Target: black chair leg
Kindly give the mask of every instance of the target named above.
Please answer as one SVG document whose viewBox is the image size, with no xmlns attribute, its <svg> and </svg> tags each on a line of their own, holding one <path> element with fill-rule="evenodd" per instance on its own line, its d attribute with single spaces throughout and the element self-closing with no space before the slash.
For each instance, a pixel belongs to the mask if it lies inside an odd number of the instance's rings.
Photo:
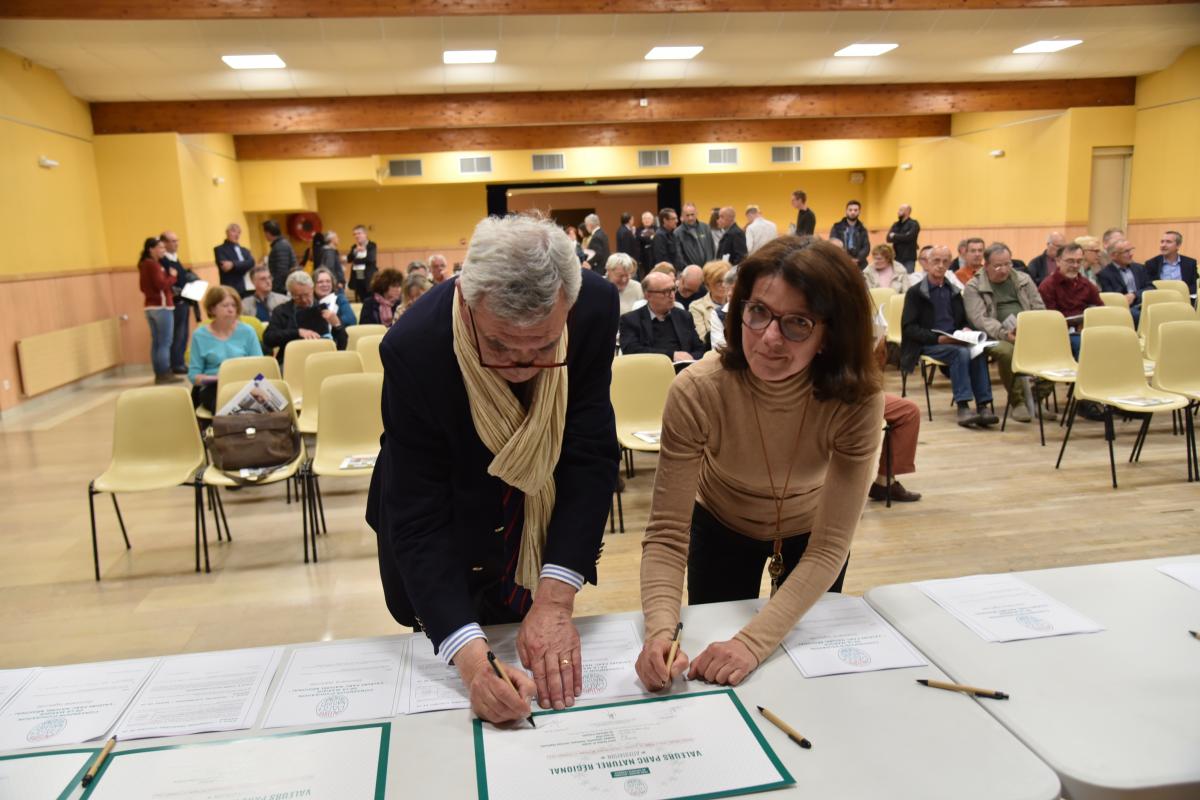
<svg viewBox="0 0 1200 800">
<path fill-rule="evenodd" d="M 887 426 L 884 431 L 884 441 L 886 468 L 886 507 L 890 508 L 892 504 L 890 488 L 893 482 L 893 460 L 892 445 L 890 436 L 891 430 L 891 426 Z"/>
<path fill-rule="evenodd" d="M 310 477 L 314 490 L 315 497 L 319 510 L 319 517 L 321 526 L 321 530 L 324 534 L 328 533 L 323 506 L 323 500 L 320 489 L 318 476 L 310 472 Z"/>
<path fill-rule="evenodd" d="M 618 492 L 616 498 L 619 523 L 619 530 L 621 534 L 625 533 L 625 528 L 623 516 L 623 506 L 622 493 Z"/>
<path fill-rule="evenodd" d="M 1135 443 L 1130 455 L 1129 463 L 1139 462 L 1142 449 L 1146 440 L 1153 415 L 1147 414 L 1143 420 L 1138 433 L 1135 438 Z"/>
<path fill-rule="evenodd" d="M 218 542 L 223 540 L 222 528 L 213 496 L 214 489 L 210 486 L 204 486 L 204 490 L 206 498 L 206 504 L 208 508 L 212 512 L 214 520 L 214 525 L 217 535 Z"/>
<path fill-rule="evenodd" d="M 110 495 L 125 543 L 127 549 L 131 549 L 125 526 L 115 493 Z"/>
<path fill-rule="evenodd" d="M 1115 462 L 1114 444 L 1115 438 L 1115 428 L 1113 422 L 1112 406 L 1105 404 L 1104 408 L 1105 420 L 1105 436 L 1107 441 L 1109 454 L 1113 488 L 1117 489 L 1117 482 Z"/>
<path fill-rule="evenodd" d="M 308 515 L 308 507 L 306 499 L 299 496 L 303 494 L 302 490 L 298 493 L 298 500 L 302 513 L 302 527 L 304 551 L 304 564 L 310 563 L 309 545 L 310 529 L 310 523 Z M 290 490 L 291 478 L 287 482 Z"/>
<path fill-rule="evenodd" d="M 922 363 L 921 367 L 922 377 L 927 405 L 927 412 L 929 421 L 933 421 L 929 387 L 931 379 L 926 376 L 927 370 L 926 365 Z"/>
<path fill-rule="evenodd" d="M 1011 397 L 1006 399 L 1006 403 L 1002 419 L 1001 432 L 1004 432 L 1006 429 L 1006 424 L 1010 409 L 1011 403 Z"/>
<path fill-rule="evenodd" d="M 204 573 L 211 573 L 209 558 L 207 535 L 207 519 L 203 510 L 201 489 L 202 483 L 198 480 L 196 483 L 197 502 L 199 503 L 200 521 L 200 528 L 201 542 L 203 546 L 204 564 Z M 199 559 L 197 555 L 197 567 L 196 571 L 199 572 Z"/>
<path fill-rule="evenodd" d="M 1037 408 L 1041 446 L 1045 447 L 1045 439 L 1044 424 L 1042 402 L 1038 400 L 1035 404 Z"/>
<path fill-rule="evenodd" d="M 204 503 L 202 497 L 201 482 L 198 480 L 193 481 L 194 497 L 194 537 L 195 559 L 195 572 L 200 572 L 200 526 L 205 514 Z"/>
<path fill-rule="evenodd" d="M 908 374 L 903 372 L 901 373 L 902 383 L 902 390 L 901 397 L 906 397 L 906 386 Z"/>
<path fill-rule="evenodd" d="M 1076 409 L 1074 404 L 1068 401 L 1065 416 L 1066 417 L 1065 430 L 1064 436 L 1057 461 L 1054 469 L 1060 469 L 1061 463 L 1073 425 Z"/>
<path fill-rule="evenodd" d="M 221 498 L 217 487 L 213 487 L 214 495 L 216 502 L 225 531 L 225 537 L 228 542 L 232 541 L 231 533 Z"/>
<path fill-rule="evenodd" d="M 89 512 L 91 524 L 91 532 L 94 563 L 95 581 L 100 582 L 100 570 L 99 566 L 96 521 L 94 505 L 94 498 L 96 493 L 94 489 L 94 483 L 90 482 L 88 488 L 88 496 Z"/>
<path fill-rule="evenodd" d="M 310 523 L 310 531 L 312 546 L 313 563 L 319 563 L 317 547 L 317 537 L 319 520 L 317 514 L 317 504 L 315 494 L 315 478 L 311 473 L 307 473 L 304 480 L 306 485 L 305 490 L 309 507 Z"/>
</svg>

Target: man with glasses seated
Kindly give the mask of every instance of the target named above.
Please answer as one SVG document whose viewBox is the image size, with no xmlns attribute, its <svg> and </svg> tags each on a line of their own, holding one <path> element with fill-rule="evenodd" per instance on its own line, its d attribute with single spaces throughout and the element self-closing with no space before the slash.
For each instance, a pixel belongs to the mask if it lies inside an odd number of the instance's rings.
<svg viewBox="0 0 1200 800">
<path fill-rule="evenodd" d="M 1086 261 L 1083 246 L 1073 242 L 1063 246 L 1057 257 L 1058 270 L 1048 276 L 1038 287 L 1047 309 L 1061 312 L 1067 321 L 1073 355 L 1078 359 L 1083 315 L 1085 308 L 1102 305 L 1098 287 L 1080 274 Z"/>
<path fill-rule="evenodd" d="M 646 305 L 622 315 L 620 319 L 620 346 L 622 354 L 659 353 L 665 355 L 677 363 L 689 362 L 700 359 L 704 353 L 704 345 L 698 336 L 690 314 L 677 306 L 675 299 L 675 283 L 667 273 L 652 272 L 642 282 Z"/>
<path fill-rule="evenodd" d="M 572 619 L 575 595 L 585 582 L 594 582 L 619 459 L 609 387 L 619 305 L 616 289 L 592 270 L 581 270 L 571 240 L 552 221 L 523 216 L 484 219 L 475 228 L 459 279 L 440 282 L 395 322 L 382 342 L 384 434 L 370 489 L 366 518 L 377 534 L 381 577 L 388 609 L 400 624 L 424 628 L 440 658 L 458 668 L 477 716 L 496 723 L 525 718 L 534 693 L 543 708 L 571 706 L 582 689 L 581 643 Z M 515 666 L 508 670 L 517 691 L 493 672 L 483 625 L 521 622 L 516 651 L 533 680 Z"/>
</svg>

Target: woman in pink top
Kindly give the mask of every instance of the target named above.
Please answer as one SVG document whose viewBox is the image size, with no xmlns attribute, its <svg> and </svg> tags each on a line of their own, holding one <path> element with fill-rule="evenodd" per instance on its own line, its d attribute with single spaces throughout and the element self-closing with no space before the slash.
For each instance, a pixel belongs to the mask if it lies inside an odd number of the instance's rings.
<svg viewBox="0 0 1200 800">
<path fill-rule="evenodd" d="M 159 262 L 165 251 L 163 243 L 156 237 L 150 237 L 145 240 L 139 261 L 139 284 L 144 297 L 145 315 L 151 330 L 151 360 L 157 384 L 179 382 L 182 378 L 173 374 L 170 368 L 170 352 L 174 328 L 172 285 L 176 283 L 177 275 L 174 269 L 168 271 Z"/>
</svg>

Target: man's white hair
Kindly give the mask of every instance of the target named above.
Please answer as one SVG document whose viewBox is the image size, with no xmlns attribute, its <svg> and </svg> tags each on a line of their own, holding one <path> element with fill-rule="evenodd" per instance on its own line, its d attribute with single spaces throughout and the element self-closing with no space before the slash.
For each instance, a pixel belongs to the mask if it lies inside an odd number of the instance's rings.
<svg viewBox="0 0 1200 800">
<path fill-rule="evenodd" d="M 589 227 L 600 227 L 600 220 L 597 214 L 593 213 L 586 216 L 584 220 L 584 224 Z"/>
<path fill-rule="evenodd" d="M 606 273 L 610 273 L 617 269 L 624 269 L 627 273 L 634 274 L 636 271 L 636 264 L 631 256 L 623 252 L 616 252 L 608 257 L 605 268 Z"/>
<path fill-rule="evenodd" d="M 429 257 L 428 262 L 431 265 L 431 267 L 435 260 L 440 260 L 443 265 L 447 265 L 447 261 L 445 256 L 441 254 L 434 254 Z"/>
<path fill-rule="evenodd" d="M 573 305 L 580 290 L 582 275 L 574 244 L 553 221 L 520 215 L 512 215 L 505 217 L 488 217 L 478 223 L 472 236 L 459 279 L 465 301 L 473 308 L 483 301 L 492 313 L 505 321 L 522 326 L 537 324 L 548 316 L 560 296 L 564 295 L 569 305 Z"/>
<path fill-rule="evenodd" d="M 294 285 L 313 287 L 313 281 L 309 274 L 301 270 L 297 270 L 289 274 L 286 279 L 285 285 L 287 290 L 290 291 Z"/>
</svg>

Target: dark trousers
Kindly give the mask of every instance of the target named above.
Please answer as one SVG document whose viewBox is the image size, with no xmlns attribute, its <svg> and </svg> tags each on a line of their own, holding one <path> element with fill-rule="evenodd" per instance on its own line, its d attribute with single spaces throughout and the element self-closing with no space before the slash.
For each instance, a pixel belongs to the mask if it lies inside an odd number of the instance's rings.
<svg viewBox="0 0 1200 800">
<path fill-rule="evenodd" d="M 726 527 L 700 505 L 696 503 L 693 513 L 687 573 L 689 605 L 759 598 L 763 570 L 773 552 L 774 542 L 751 539 Z M 781 583 L 785 580 L 800 560 L 807 546 L 811 534 L 806 533 L 784 538 L 782 550 L 784 568 Z M 849 558 L 828 591 L 841 593 Z"/>
<path fill-rule="evenodd" d="M 170 352 L 170 365 L 172 370 L 187 370 L 184 356 L 188 345 L 190 322 L 190 315 L 193 309 L 189 303 L 177 299 L 177 303 L 173 309 L 174 331 Z"/>
</svg>

